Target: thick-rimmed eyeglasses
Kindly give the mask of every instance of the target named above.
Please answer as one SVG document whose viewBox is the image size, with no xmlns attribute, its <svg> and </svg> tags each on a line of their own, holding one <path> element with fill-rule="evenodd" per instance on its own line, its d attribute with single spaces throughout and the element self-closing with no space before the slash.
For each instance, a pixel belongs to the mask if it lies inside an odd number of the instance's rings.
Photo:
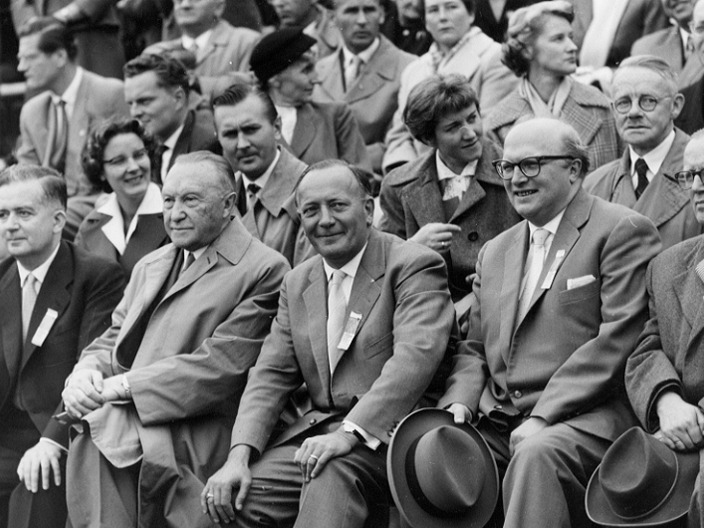
<svg viewBox="0 0 704 528">
<path fill-rule="evenodd" d="M 666 96 L 659 98 L 649 95 L 641 95 L 638 100 L 638 105 L 641 110 L 648 112 L 653 111 L 661 101 L 672 98 L 674 96 Z M 629 97 L 624 97 L 614 101 L 613 105 L 616 111 L 621 114 L 626 114 L 631 110 L 633 102 Z"/>
<path fill-rule="evenodd" d="M 542 164 L 547 161 L 562 160 L 574 160 L 574 156 L 560 155 L 547 155 L 545 156 L 535 156 L 525 158 L 516 163 L 505 160 L 495 160 L 491 162 L 500 177 L 505 180 L 510 180 L 513 176 L 515 167 L 519 168 L 522 174 L 529 178 L 537 177 L 540 173 Z"/>
<path fill-rule="evenodd" d="M 704 168 L 696 170 L 685 170 L 675 173 L 674 177 L 679 185 L 682 189 L 687 190 L 691 189 L 693 185 L 695 177 L 699 177 L 704 184 L 704 179 L 702 175 L 704 172 Z"/>
</svg>

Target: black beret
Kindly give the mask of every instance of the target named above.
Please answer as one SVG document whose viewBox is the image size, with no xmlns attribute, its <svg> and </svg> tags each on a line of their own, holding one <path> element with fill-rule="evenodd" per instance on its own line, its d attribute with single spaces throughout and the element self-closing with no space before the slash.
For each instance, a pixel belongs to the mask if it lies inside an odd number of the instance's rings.
<svg viewBox="0 0 704 528">
<path fill-rule="evenodd" d="M 305 34 L 301 28 L 284 28 L 271 33 L 263 37 L 253 49 L 250 60 L 250 66 L 255 75 L 264 88 L 266 88 L 266 82 L 275 75 L 286 69 L 317 43 L 316 39 Z"/>
</svg>

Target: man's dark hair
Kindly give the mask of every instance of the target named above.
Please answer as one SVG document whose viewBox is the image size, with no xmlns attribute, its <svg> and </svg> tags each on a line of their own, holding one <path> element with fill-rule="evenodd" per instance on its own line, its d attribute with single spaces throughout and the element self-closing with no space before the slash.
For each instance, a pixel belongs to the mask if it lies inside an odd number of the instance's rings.
<svg viewBox="0 0 704 528">
<path fill-rule="evenodd" d="M 41 17 L 30 20 L 19 29 L 18 34 L 18 38 L 39 34 L 40 36 L 37 47 L 43 54 L 51 54 L 63 48 L 66 52 L 69 60 L 74 61 L 78 52 L 72 32 L 63 24 L 51 17 Z"/>
<path fill-rule="evenodd" d="M 182 88 L 187 97 L 190 91 L 189 77 L 186 68 L 178 59 L 164 55 L 143 54 L 131 60 L 123 66 L 123 71 L 126 78 L 130 78 L 147 72 L 152 71 L 156 74 L 158 81 L 158 86 L 165 88 Z"/>
<path fill-rule="evenodd" d="M 66 182 L 59 172 L 51 168 L 35 165 L 23 164 L 21 165 L 13 165 L 0 172 L 0 188 L 13 183 L 38 181 L 43 189 L 43 194 L 42 201 L 46 203 L 55 203 L 59 205 L 65 210 L 67 203 L 67 191 Z"/>
<path fill-rule="evenodd" d="M 278 116 L 276 108 L 270 96 L 257 85 L 251 83 L 239 82 L 230 86 L 222 93 L 214 98 L 212 102 L 213 111 L 219 106 L 233 106 L 240 103 L 251 95 L 258 98 L 264 104 L 267 118 L 273 124 Z"/>
</svg>

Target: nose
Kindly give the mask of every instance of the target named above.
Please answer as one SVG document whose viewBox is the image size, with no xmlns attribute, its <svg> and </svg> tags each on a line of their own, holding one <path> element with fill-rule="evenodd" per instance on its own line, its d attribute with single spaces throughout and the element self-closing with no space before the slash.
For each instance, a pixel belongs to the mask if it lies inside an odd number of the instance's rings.
<svg viewBox="0 0 704 528">
<path fill-rule="evenodd" d="M 528 181 L 528 178 L 523 173 L 520 169 L 519 165 L 517 163 L 512 169 L 512 173 L 510 181 L 513 185 L 520 185 Z"/>
<path fill-rule="evenodd" d="M 334 219 L 330 212 L 329 208 L 324 205 L 321 209 L 321 214 L 319 224 L 322 226 L 329 226 L 334 224 Z"/>
<path fill-rule="evenodd" d="M 627 113 L 627 116 L 632 116 L 637 117 L 641 115 L 642 115 L 642 109 L 640 108 L 638 99 L 631 99 L 631 106 Z"/>
<path fill-rule="evenodd" d="M 139 165 L 135 159 L 134 155 L 128 157 L 127 161 L 126 170 L 128 172 L 136 172 L 140 170 L 140 166 Z"/>
<path fill-rule="evenodd" d="M 692 192 L 695 193 L 704 192 L 704 183 L 702 180 L 702 176 L 700 175 L 696 175 L 692 183 Z"/>
<path fill-rule="evenodd" d="M 357 15 L 356 19 L 356 23 L 359 25 L 365 25 L 367 22 L 367 17 L 366 13 L 362 10 L 360 9 Z"/>
<path fill-rule="evenodd" d="M 27 70 L 27 66 L 26 62 L 24 58 L 19 58 L 19 60 L 17 68 L 19 72 L 24 72 Z"/>
<path fill-rule="evenodd" d="M 438 9 L 438 15 L 439 19 L 444 20 L 446 20 L 448 14 L 446 8 L 442 5 L 440 5 Z"/>
<path fill-rule="evenodd" d="M 244 149 L 250 146 L 251 144 L 246 136 L 242 134 L 239 134 L 236 140 L 235 147 L 237 149 Z"/>
<path fill-rule="evenodd" d="M 578 49 L 577 45 L 574 43 L 573 39 L 569 38 L 568 41 L 568 50 L 571 51 L 577 51 Z"/>
<path fill-rule="evenodd" d="M 320 82 L 320 80 L 318 76 L 317 70 L 314 69 L 311 73 L 310 72 L 309 79 L 311 84 L 319 84 Z"/>
<path fill-rule="evenodd" d="M 176 222 L 182 220 L 186 216 L 181 200 L 175 199 L 169 211 L 170 220 Z"/>
<path fill-rule="evenodd" d="M 132 103 L 129 105 L 129 109 L 131 117 L 138 119 L 142 116 L 143 112 L 141 107 L 142 106 L 136 103 Z"/>
<path fill-rule="evenodd" d="M 465 124 L 461 127 L 461 131 L 463 139 L 471 139 L 476 136 L 476 132 L 473 127 L 469 124 Z"/>
</svg>

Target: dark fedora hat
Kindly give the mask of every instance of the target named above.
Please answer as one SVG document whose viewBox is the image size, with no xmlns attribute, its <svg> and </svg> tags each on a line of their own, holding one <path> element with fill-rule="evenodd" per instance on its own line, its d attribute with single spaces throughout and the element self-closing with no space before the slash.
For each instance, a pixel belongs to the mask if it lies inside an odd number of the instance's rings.
<svg viewBox="0 0 704 528">
<path fill-rule="evenodd" d="M 690 453 L 676 452 L 638 427 L 633 427 L 620 436 L 606 452 L 602 461 L 589 481 L 585 501 L 587 514 L 592 521 L 602 526 L 625 527 L 663 526 L 683 517 L 687 514 L 699 467 L 699 451 Z"/>
<path fill-rule="evenodd" d="M 438 409 L 420 409 L 407 416 L 399 425 L 390 442 L 387 458 L 387 471 L 392 495 L 402 515 L 412 528 L 447 528 L 461 526 L 465 528 L 480 528 L 484 526 L 494 511 L 499 495 L 499 481 L 497 468 L 489 447 L 476 429 L 469 424 L 455 424 L 451 413 Z"/>
<path fill-rule="evenodd" d="M 304 33 L 302 28 L 284 28 L 263 36 L 253 49 L 250 59 L 250 67 L 264 89 L 268 80 L 272 77 L 286 69 L 317 43 L 316 39 Z"/>
</svg>

